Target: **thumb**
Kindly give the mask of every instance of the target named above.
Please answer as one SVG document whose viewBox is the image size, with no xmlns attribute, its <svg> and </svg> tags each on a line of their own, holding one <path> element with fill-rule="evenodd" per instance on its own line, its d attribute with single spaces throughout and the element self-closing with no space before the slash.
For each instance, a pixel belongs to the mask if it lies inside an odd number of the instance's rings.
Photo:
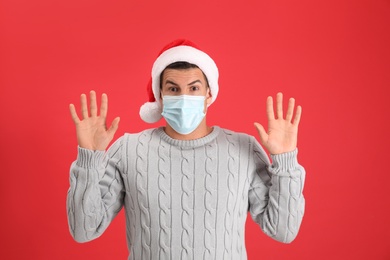
<svg viewBox="0 0 390 260">
<path fill-rule="evenodd" d="M 260 138 L 261 145 L 262 144 L 268 143 L 267 142 L 268 138 L 268 134 L 267 133 L 262 125 L 258 123 L 254 123 L 254 125 L 256 128 L 259 134 Z"/>
<path fill-rule="evenodd" d="M 110 127 L 107 131 L 108 134 L 112 136 L 114 135 L 117 130 L 119 126 L 120 118 L 118 117 L 114 119 Z"/>
</svg>

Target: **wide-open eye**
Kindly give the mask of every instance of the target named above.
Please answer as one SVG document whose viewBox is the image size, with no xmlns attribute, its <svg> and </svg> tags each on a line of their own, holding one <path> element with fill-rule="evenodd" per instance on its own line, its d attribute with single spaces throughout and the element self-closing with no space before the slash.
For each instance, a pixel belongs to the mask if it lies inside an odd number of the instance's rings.
<svg viewBox="0 0 390 260">
<path fill-rule="evenodd" d="M 199 89 L 199 87 L 197 86 L 191 86 L 190 90 L 191 88 L 191 91 L 198 91 Z"/>
<path fill-rule="evenodd" d="M 174 92 L 174 93 L 179 91 L 180 90 L 176 87 L 172 86 L 173 87 L 169 87 L 168 90 L 170 92 Z"/>
</svg>

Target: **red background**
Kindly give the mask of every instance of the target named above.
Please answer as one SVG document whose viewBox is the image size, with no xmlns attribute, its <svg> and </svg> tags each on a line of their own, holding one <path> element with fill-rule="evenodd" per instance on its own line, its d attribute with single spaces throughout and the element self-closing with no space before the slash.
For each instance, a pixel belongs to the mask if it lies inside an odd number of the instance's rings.
<svg viewBox="0 0 390 260">
<path fill-rule="evenodd" d="M 246 234 L 249 259 L 390 259 L 389 131 L 390 43 L 390 1 L 334 1 L 231 1 L 208 1 L 72 0 L 64 1 L 42 0 L 0 0 L 0 117 L 1 170 L 0 193 L 1 210 L 0 259 L 127 259 L 123 211 L 101 238 L 85 244 L 76 244 L 68 232 L 65 203 L 68 186 L 69 166 L 76 156 L 76 142 L 74 126 L 69 115 L 68 104 L 79 102 L 79 95 L 93 89 L 99 93 L 106 92 L 110 100 L 109 117 L 121 116 L 121 123 L 116 138 L 125 132 L 136 132 L 152 126 L 142 122 L 138 115 L 139 108 L 146 100 L 145 88 L 153 61 L 163 45 L 178 37 L 186 37 L 194 41 L 214 58 L 220 69 L 220 95 L 209 111 L 208 123 L 258 136 L 252 122 L 266 123 L 265 98 L 282 90 L 286 97 L 294 96 L 303 109 L 299 138 L 299 160 L 308 172 L 304 194 L 307 200 L 305 217 L 298 237 L 292 244 L 284 245 L 267 237 L 248 219 Z"/>
</svg>

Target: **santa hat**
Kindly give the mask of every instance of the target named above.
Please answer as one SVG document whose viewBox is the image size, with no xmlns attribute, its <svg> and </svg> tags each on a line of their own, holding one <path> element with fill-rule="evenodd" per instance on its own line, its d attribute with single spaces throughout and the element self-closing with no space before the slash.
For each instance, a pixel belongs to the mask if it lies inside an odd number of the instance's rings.
<svg viewBox="0 0 390 260">
<path fill-rule="evenodd" d="M 140 109 L 140 116 L 146 123 L 154 123 L 161 119 L 162 106 L 160 100 L 160 76 L 164 69 L 169 65 L 176 62 L 187 62 L 198 66 L 206 76 L 212 97 L 210 105 L 214 102 L 218 94 L 219 87 L 218 82 L 219 73 L 216 65 L 212 58 L 204 52 L 199 49 L 195 44 L 188 40 L 184 39 L 178 39 L 165 46 L 161 51 L 152 68 L 151 78 L 147 86 L 147 89 L 149 101 L 142 105 Z"/>
</svg>

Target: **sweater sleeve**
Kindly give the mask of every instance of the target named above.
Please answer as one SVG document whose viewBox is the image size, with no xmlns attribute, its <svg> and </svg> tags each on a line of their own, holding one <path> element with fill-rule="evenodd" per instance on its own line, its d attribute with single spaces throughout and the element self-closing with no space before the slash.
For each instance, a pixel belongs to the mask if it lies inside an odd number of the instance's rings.
<svg viewBox="0 0 390 260">
<path fill-rule="evenodd" d="M 108 226 L 123 206 L 124 190 L 123 181 L 120 174 L 122 140 L 118 139 L 110 148 L 107 152 L 103 151 L 95 151 L 84 149 L 79 147 L 77 160 L 72 163 L 70 171 L 70 186 L 67 196 L 67 213 L 70 232 L 73 238 L 78 242 L 86 242 L 94 239 L 100 236 Z"/>
<path fill-rule="evenodd" d="M 304 215 L 305 201 L 303 194 L 305 171 L 303 167 L 298 164 L 297 157 L 298 149 L 290 152 L 277 155 L 271 155 L 272 163 L 271 165 L 266 154 L 259 144 L 255 140 L 253 149 L 256 168 L 249 193 L 249 209 L 252 219 L 259 224 L 265 234 L 278 241 L 285 243 L 289 243 L 293 241 L 297 235 Z"/>
</svg>

